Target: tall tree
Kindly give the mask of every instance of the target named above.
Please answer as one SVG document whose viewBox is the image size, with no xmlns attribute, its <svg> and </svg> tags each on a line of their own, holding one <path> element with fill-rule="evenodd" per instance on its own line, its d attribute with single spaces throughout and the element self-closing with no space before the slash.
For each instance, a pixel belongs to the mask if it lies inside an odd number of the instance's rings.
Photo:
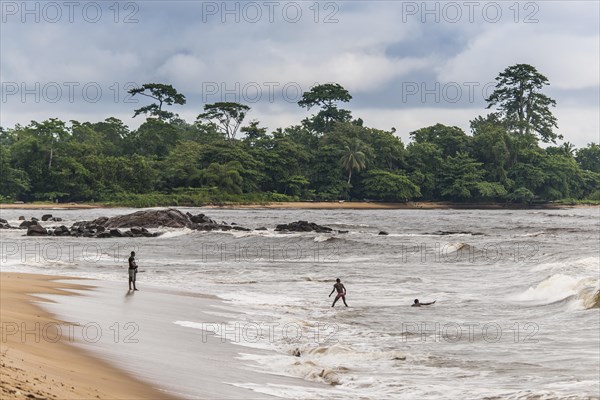
<svg viewBox="0 0 600 400">
<path fill-rule="evenodd" d="M 224 135 L 231 141 L 233 141 L 246 115 L 251 108 L 247 106 L 236 102 L 218 102 L 211 104 L 206 104 L 204 107 L 204 113 L 198 115 L 197 120 L 203 120 L 215 123 L 221 130 Z"/>
<path fill-rule="evenodd" d="M 135 110 L 134 118 L 140 114 L 149 114 L 156 117 L 160 120 L 169 119 L 177 115 L 171 112 L 163 110 L 163 105 L 168 105 L 170 106 L 174 104 L 184 105 L 186 103 L 186 99 L 184 95 L 179 93 L 173 86 L 164 84 L 150 83 L 147 83 L 138 88 L 133 88 L 128 91 L 132 96 L 132 97 L 138 94 L 155 100 L 158 102 L 140 108 Z"/>
<path fill-rule="evenodd" d="M 515 130 L 522 135 L 527 134 L 537 133 L 543 142 L 555 142 L 557 138 L 562 140 L 562 136 L 555 133 L 553 128 L 558 128 L 556 118 L 549 109 L 556 106 L 556 101 L 541 92 L 543 87 L 549 85 L 548 79 L 533 66 L 526 64 L 519 64 L 505 68 L 496 79 L 497 83 L 494 91 L 487 100 L 489 108 L 496 106 L 511 130 Z"/>
<path fill-rule="evenodd" d="M 315 86 L 309 91 L 304 93 L 298 105 L 309 110 L 315 106 L 322 107 L 320 111 L 310 119 L 303 120 L 304 125 L 316 132 L 321 133 L 326 133 L 331 131 L 335 122 L 349 122 L 351 119 L 351 111 L 337 108 L 337 102 L 349 102 L 352 98 L 348 91 L 340 85 L 336 83 L 330 83 Z"/>
<path fill-rule="evenodd" d="M 48 170 L 52 169 L 52 166 L 57 146 L 59 143 L 66 140 L 69 134 L 64 122 L 54 118 L 52 118 L 41 123 L 39 123 L 32 121 L 30 128 L 42 143 L 45 144 L 48 150 Z"/>
</svg>

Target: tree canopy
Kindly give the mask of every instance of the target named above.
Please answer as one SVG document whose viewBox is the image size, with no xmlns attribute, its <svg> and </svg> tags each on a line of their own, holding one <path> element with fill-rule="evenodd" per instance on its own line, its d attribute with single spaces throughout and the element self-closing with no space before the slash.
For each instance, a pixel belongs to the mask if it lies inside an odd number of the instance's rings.
<svg viewBox="0 0 600 400">
<path fill-rule="evenodd" d="M 541 92 L 542 88 L 550 84 L 545 76 L 538 72 L 536 68 L 527 64 L 518 64 L 506 68 L 496 79 L 497 83 L 494 91 L 487 100 L 489 108 L 496 106 L 501 114 L 505 122 L 509 128 L 518 131 L 521 135 L 537 133 L 543 142 L 554 142 L 563 138 L 553 130 L 558 127 L 556 118 L 549 109 L 556 106 L 556 101 Z"/>
<path fill-rule="evenodd" d="M 149 117 L 136 129 L 131 129 L 119 119 L 111 117 L 99 122 L 64 121 L 53 119 L 0 129 L 0 200 L 114 201 L 123 204 L 146 206 L 230 201 L 367 199 L 384 201 L 445 200 L 460 202 L 495 201 L 526 203 L 571 198 L 600 198 L 600 147 L 596 142 L 578 150 L 568 142 L 543 148 L 537 143 L 559 139 L 556 120 L 548 111 L 555 102 L 541 93 L 548 80 L 531 66 L 520 64 L 508 68 L 498 76 L 498 84 L 489 101 L 498 111 L 472 119 L 470 135 L 459 128 L 438 123 L 412 132 L 376 129 L 366 126 L 360 118 L 351 121 L 351 111 L 338 109 L 338 103 L 350 101 L 351 95 L 339 84 L 318 85 L 304 94 L 298 106 L 308 109 L 319 107 L 318 113 L 296 125 L 269 130 L 256 120 L 245 122 L 251 107 L 239 103 L 223 102 L 206 105 L 194 123 L 185 122 L 163 106 L 185 105 L 185 97 L 168 84 L 146 84 L 131 93 L 155 99 L 154 104 L 135 110 L 135 115 L 145 114 Z M 408 134 L 410 141 L 406 146 L 398 134 Z"/>
<path fill-rule="evenodd" d="M 157 103 L 153 103 L 135 110 L 133 118 L 141 114 L 148 114 L 161 120 L 173 118 L 177 115 L 163 109 L 163 105 L 174 105 L 172 104 L 184 105 L 186 102 L 185 96 L 181 94 L 174 88 L 170 85 L 153 83 L 147 83 L 138 88 L 132 88 L 127 92 L 133 96 L 140 95 L 148 97 L 157 101 Z"/>
</svg>

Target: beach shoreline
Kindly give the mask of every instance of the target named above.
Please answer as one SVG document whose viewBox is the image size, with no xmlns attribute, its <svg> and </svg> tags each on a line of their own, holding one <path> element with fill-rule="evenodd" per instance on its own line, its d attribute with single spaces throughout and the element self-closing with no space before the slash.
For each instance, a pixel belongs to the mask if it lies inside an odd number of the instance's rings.
<svg viewBox="0 0 600 400">
<path fill-rule="evenodd" d="M 549 203 L 529 205 L 506 203 L 463 203 L 441 202 L 410 202 L 404 203 L 382 202 L 355 202 L 351 201 L 321 202 L 302 201 L 296 202 L 241 203 L 223 204 L 208 204 L 198 208 L 217 209 L 221 208 L 232 209 L 346 209 L 359 210 L 412 209 L 435 210 L 470 209 L 493 210 L 516 209 L 555 209 L 588 208 L 600 207 L 600 205 L 592 204 L 575 204 Z M 88 203 L 0 203 L 0 210 L 6 209 L 41 210 L 53 209 L 58 210 L 64 210 L 118 208 L 148 208 L 146 207 L 129 207 L 125 206 L 99 203 L 94 204 Z M 155 206 L 157 207 L 172 208 L 189 207 L 185 205 L 173 205 L 169 206 Z"/>
<path fill-rule="evenodd" d="M 270 391 L 270 387 L 288 388 L 292 390 L 330 390 L 330 386 L 287 375 L 281 375 L 259 370 L 240 359 L 245 355 L 274 356 L 272 351 L 240 346 L 214 332 L 199 329 L 198 325 L 214 327 L 219 331 L 227 323 L 227 319 L 214 314 L 234 315 L 238 310 L 213 296 L 144 284 L 138 292 L 128 291 L 126 285 L 114 281 L 85 279 L 67 276 L 41 275 L 16 272 L 0 272 L 2 298 L 1 306 L 2 345 L 0 349 L 2 368 L 0 398 L 10 400 L 26 398 L 37 399 L 159 399 L 163 400 L 190 399 L 240 399 L 268 400 L 280 397 Z"/>
<path fill-rule="evenodd" d="M 2 329 L 2 339 L 0 345 L 1 384 L 0 395 L 2 399 L 42 398 L 71 399 L 146 399 L 150 398 L 175 399 L 177 398 L 133 377 L 128 373 L 118 369 L 78 348 L 68 343 L 68 337 L 59 333 L 58 329 L 65 327 L 70 323 L 55 318 L 36 303 L 47 301 L 37 295 L 77 296 L 72 290 L 87 290 L 93 287 L 83 284 L 57 282 L 72 278 L 61 276 L 41 275 L 20 273 L 0 272 L 0 322 Z"/>
</svg>

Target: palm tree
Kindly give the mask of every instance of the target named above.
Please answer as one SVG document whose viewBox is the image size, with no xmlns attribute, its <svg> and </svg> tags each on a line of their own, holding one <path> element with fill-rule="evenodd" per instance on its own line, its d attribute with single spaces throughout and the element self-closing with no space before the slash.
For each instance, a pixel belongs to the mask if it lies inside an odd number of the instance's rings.
<svg viewBox="0 0 600 400">
<path fill-rule="evenodd" d="M 350 184 L 353 170 L 360 171 L 366 167 L 365 157 L 366 158 L 364 151 L 365 147 L 364 143 L 358 139 L 354 139 L 350 144 L 345 146 L 344 153 L 341 159 L 342 166 L 348 174 L 348 185 Z"/>
<path fill-rule="evenodd" d="M 569 157 L 573 157 L 575 149 L 575 145 L 570 142 L 565 142 L 564 144 L 563 142 L 562 149 L 563 151 L 565 156 Z"/>
</svg>

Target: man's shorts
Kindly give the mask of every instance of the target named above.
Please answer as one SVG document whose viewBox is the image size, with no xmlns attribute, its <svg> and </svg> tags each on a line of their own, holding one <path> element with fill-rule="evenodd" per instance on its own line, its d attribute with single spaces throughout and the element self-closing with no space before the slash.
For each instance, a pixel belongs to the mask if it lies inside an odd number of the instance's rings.
<svg viewBox="0 0 600 400">
<path fill-rule="evenodd" d="M 135 269 L 130 269 L 128 270 L 129 274 L 129 278 L 132 280 L 135 280 L 136 278 L 136 273 Z"/>
</svg>

